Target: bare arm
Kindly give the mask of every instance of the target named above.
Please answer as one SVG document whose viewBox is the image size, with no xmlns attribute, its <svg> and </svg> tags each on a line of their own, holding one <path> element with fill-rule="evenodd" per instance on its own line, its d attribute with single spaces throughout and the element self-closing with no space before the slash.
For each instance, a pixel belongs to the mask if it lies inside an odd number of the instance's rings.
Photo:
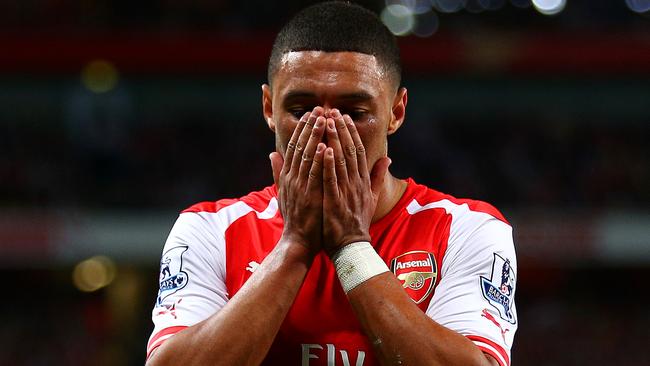
<svg viewBox="0 0 650 366">
<path fill-rule="evenodd" d="M 290 141 L 284 159 L 277 151 L 270 155 L 275 181 L 278 187 L 279 207 L 284 219 L 284 226 L 282 238 L 236 295 L 219 311 L 207 319 L 176 334 L 160 346 L 151 356 L 147 364 L 151 366 L 160 365 L 257 365 L 262 362 L 296 296 L 314 257 L 321 247 L 322 209 L 322 161 L 324 146 L 321 142 L 325 119 L 319 116 L 323 109 L 310 113 L 306 113 L 298 124 Z"/>
<path fill-rule="evenodd" d="M 266 258 L 236 295 L 218 312 L 204 321 L 185 329 L 169 339 L 152 354 L 147 365 L 258 365 L 265 356 L 304 279 L 311 262 L 311 255 L 305 246 L 286 240 L 281 240 L 276 247 Z M 241 330 L 245 326 L 246 331 Z"/>
<path fill-rule="evenodd" d="M 383 365 L 400 365 L 400 361 L 406 365 L 499 365 L 490 355 L 484 355 L 478 347 L 465 337 L 435 322 L 422 312 L 408 296 L 392 273 L 387 272 L 366 281 L 349 292 L 348 297 L 365 333 L 374 347 L 377 356 Z"/>
<path fill-rule="evenodd" d="M 403 290 L 401 285 L 392 273 L 383 273 L 367 280 L 349 292 L 348 297 L 365 333 L 375 348 L 376 355 L 383 365 L 443 365 L 447 366 L 498 365 L 492 357 L 483 354 L 481 350 L 465 337 L 435 322 L 419 309 Z M 381 158 L 369 172 L 364 148 L 353 121 L 347 115 L 342 116 L 336 110 L 328 121 L 328 147 L 324 159 L 323 186 L 324 192 L 323 245 L 328 254 L 332 255 L 341 248 L 353 242 L 370 241 L 369 229 L 371 219 L 378 201 L 378 191 L 387 172 L 389 162 L 387 158 Z M 344 160 L 345 164 L 336 163 Z"/>
</svg>

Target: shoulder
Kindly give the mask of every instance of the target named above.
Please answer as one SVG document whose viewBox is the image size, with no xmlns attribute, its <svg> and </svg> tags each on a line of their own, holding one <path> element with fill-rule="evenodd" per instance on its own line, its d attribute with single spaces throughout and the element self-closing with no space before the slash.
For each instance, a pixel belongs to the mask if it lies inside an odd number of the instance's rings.
<svg viewBox="0 0 650 366">
<path fill-rule="evenodd" d="M 277 194 L 275 186 L 269 186 L 261 190 L 252 192 L 244 196 L 237 198 L 227 198 L 214 201 L 207 201 L 196 203 L 185 209 L 180 213 L 216 213 L 225 208 L 230 207 L 239 203 L 247 206 L 256 211 L 263 211 L 276 196 Z"/>
<path fill-rule="evenodd" d="M 408 181 L 409 186 L 412 191 L 413 199 L 408 203 L 407 210 L 410 214 L 414 214 L 431 209 L 444 209 L 446 213 L 452 216 L 454 220 L 467 219 L 473 218 L 480 221 L 487 219 L 495 219 L 509 226 L 510 224 L 502 213 L 495 207 L 489 203 L 479 200 L 464 198 L 458 198 L 448 194 L 443 193 L 423 185 L 415 183 L 411 178 Z"/>
<path fill-rule="evenodd" d="M 194 229 L 201 227 L 219 238 L 222 238 L 226 230 L 235 222 L 251 213 L 255 213 L 254 218 L 261 220 L 269 219 L 274 217 L 278 210 L 275 186 L 270 186 L 258 191 L 252 192 L 239 198 L 232 198 L 222 199 L 215 201 L 206 201 L 195 204 L 185 209 L 181 212 L 176 224 L 186 228 Z"/>
</svg>

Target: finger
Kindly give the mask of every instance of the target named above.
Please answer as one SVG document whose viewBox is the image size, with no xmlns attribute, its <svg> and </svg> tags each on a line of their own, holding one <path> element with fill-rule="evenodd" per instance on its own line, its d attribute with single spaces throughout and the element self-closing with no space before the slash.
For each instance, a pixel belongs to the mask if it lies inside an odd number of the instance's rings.
<svg viewBox="0 0 650 366">
<path fill-rule="evenodd" d="M 334 151 L 331 147 L 327 147 L 324 153 L 323 172 L 323 196 L 332 199 L 338 199 L 339 194 L 335 164 Z"/>
<path fill-rule="evenodd" d="M 279 177 L 283 167 L 284 159 L 283 159 L 281 154 L 277 152 L 272 152 L 269 156 L 271 163 L 272 170 L 273 174 L 274 184 L 275 182 L 276 186 L 279 184 Z"/>
<path fill-rule="evenodd" d="M 392 162 L 390 158 L 386 157 L 382 157 L 375 163 L 370 174 L 371 188 L 373 194 L 376 198 L 378 196 L 386 175 L 388 168 Z"/>
<path fill-rule="evenodd" d="M 308 190 L 320 190 L 322 186 L 323 178 L 323 164 L 324 154 L 326 147 L 325 143 L 319 142 L 316 149 L 313 162 L 309 171 Z"/>
<path fill-rule="evenodd" d="M 306 112 L 301 118 L 298 123 L 287 145 L 284 158 L 283 173 L 287 173 L 290 169 L 294 153 L 298 139 L 307 122 L 311 112 Z"/>
<path fill-rule="evenodd" d="M 336 125 L 337 131 L 346 162 L 348 177 L 351 178 L 358 176 L 358 170 L 356 154 L 356 149 L 345 120 L 337 109 L 332 109 L 332 115 Z"/>
<path fill-rule="evenodd" d="M 314 127 L 312 128 L 312 132 L 306 145 L 302 156 L 302 160 L 299 169 L 299 176 L 303 179 L 307 179 L 311 169 L 314 159 L 314 157 L 317 147 L 322 140 L 325 122 L 325 117 L 319 116 L 316 120 Z"/>
<path fill-rule="evenodd" d="M 352 139 L 355 147 L 359 175 L 363 178 L 365 178 L 369 176 L 365 146 L 364 146 L 357 129 L 356 126 L 350 116 L 346 114 L 343 117 L 346 123 L 347 128 L 350 133 Z"/>
<path fill-rule="evenodd" d="M 290 170 L 294 172 L 298 172 L 302 161 L 302 155 L 310 136 L 311 136 L 312 130 L 318 116 L 312 112 L 306 122 L 304 127 L 301 132 L 296 142 L 295 146 L 295 150 L 292 157 L 291 165 Z"/>
<path fill-rule="evenodd" d="M 348 178 L 346 162 L 334 120 L 331 118 L 327 118 L 327 136 L 328 146 L 332 148 L 333 154 L 335 161 L 335 169 L 338 182 L 346 182 Z"/>
</svg>

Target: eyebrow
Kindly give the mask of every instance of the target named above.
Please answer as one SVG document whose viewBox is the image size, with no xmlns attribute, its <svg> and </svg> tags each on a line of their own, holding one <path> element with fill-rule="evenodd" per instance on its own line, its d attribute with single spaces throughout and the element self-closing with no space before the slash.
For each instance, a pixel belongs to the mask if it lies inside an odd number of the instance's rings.
<svg viewBox="0 0 650 366">
<path fill-rule="evenodd" d="M 335 99 L 340 100 L 366 101 L 373 99 L 373 96 L 366 92 L 361 91 L 355 92 L 342 94 L 335 97 Z M 314 99 L 318 97 L 315 93 L 309 91 L 297 90 L 287 92 L 285 97 L 285 101 L 290 101 L 296 99 Z"/>
</svg>

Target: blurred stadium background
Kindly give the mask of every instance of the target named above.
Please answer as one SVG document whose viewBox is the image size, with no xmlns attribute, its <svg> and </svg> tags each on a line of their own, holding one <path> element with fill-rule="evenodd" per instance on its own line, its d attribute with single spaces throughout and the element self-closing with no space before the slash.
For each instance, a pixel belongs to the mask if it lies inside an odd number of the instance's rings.
<svg viewBox="0 0 650 366">
<path fill-rule="evenodd" d="M 267 158 L 274 141 L 261 116 L 260 91 L 273 36 L 287 17 L 309 2 L 289 1 L 29 0 L 0 2 L 0 273 L 5 282 L 0 310 L 0 365 L 142 365 L 150 329 L 150 312 L 157 292 L 158 264 L 164 240 L 179 211 L 194 202 L 241 195 L 272 182 Z M 602 1 L 578 0 L 380 0 L 360 2 L 378 13 L 394 33 L 399 34 L 405 68 L 404 83 L 410 91 L 407 123 L 389 142 L 394 172 L 458 196 L 484 199 L 499 207 L 514 224 L 519 261 L 518 298 L 520 329 L 513 350 L 514 365 L 649 365 L 650 330 L 650 0 Z"/>
</svg>

